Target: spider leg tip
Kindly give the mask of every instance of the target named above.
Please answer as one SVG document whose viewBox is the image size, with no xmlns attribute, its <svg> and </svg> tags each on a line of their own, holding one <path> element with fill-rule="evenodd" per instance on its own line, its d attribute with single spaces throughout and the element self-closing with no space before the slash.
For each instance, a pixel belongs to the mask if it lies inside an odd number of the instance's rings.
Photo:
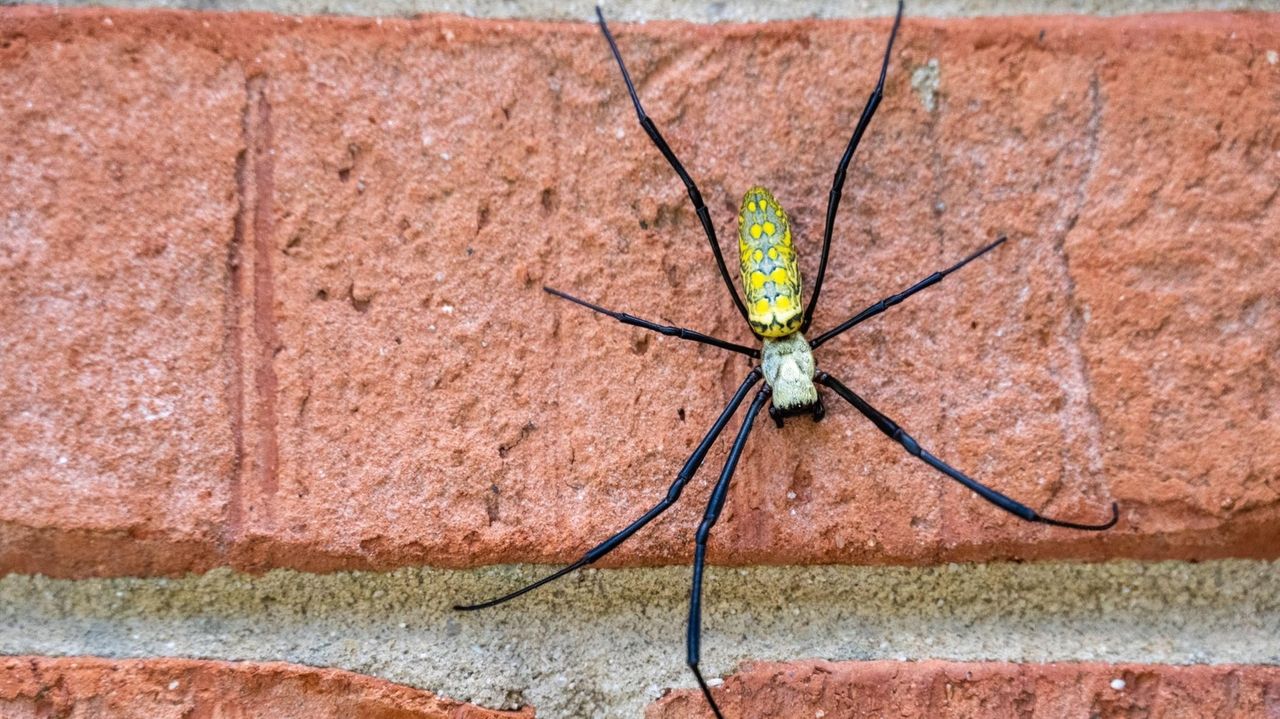
<svg viewBox="0 0 1280 719">
<path fill-rule="evenodd" d="M 1116 525 L 1119 519 L 1118 503 L 1112 500 L 1111 505 L 1111 517 L 1105 522 L 1101 524 L 1092 526 L 1091 528 L 1097 531 L 1101 531 L 1109 529 Z"/>
<path fill-rule="evenodd" d="M 572 302 L 578 303 L 578 299 L 568 295 L 564 292 L 552 287 L 544 285 L 542 288 L 545 293 L 557 298 L 568 300 Z"/>
</svg>

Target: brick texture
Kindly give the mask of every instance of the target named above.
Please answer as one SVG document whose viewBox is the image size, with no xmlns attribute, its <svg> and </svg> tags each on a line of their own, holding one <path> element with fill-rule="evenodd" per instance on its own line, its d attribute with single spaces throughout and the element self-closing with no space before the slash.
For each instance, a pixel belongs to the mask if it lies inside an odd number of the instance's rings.
<svg viewBox="0 0 1280 719">
<path fill-rule="evenodd" d="M 28 37 L 25 12 L 6 8 L 0 22 L 0 127 L 5 139 L 0 166 L 0 456 L 0 561 L 6 569 L 33 572 L 169 572 L 187 568 L 192 556 L 207 555 L 220 536 L 230 490 L 232 415 L 226 384 L 228 355 L 224 340 L 227 250 L 236 204 L 234 173 L 243 82 L 239 67 L 171 35 L 104 43 L 89 36 Z"/>
<path fill-rule="evenodd" d="M 533 711 L 507 712 L 487 710 L 434 696 L 427 692 L 343 671 L 276 663 L 241 663 L 179 659 L 118 660 L 94 658 L 13 657 L 0 659 L 0 715 L 10 719 L 42 719 L 50 716 L 89 719 L 186 719 L 200 717 L 295 719 L 491 719 L 533 717 Z"/>
<path fill-rule="evenodd" d="M 811 661 L 790 663 L 755 663 L 729 678 L 716 693 L 727 716 L 759 716 L 780 719 L 940 718 L 1016 717 L 1022 719 L 1162 717 L 1166 719 L 1249 719 L 1280 716 L 1280 668 L 1249 666 L 1184 666 L 1086 663 L 1028 664 L 929 661 L 923 662 L 854 662 L 836 663 Z M 668 695 L 648 708 L 646 719 L 692 719 L 712 716 L 699 692 L 683 691 Z"/>
<path fill-rule="evenodd" d="M 746 341 L 679 183 L 640 131 L 602 39 L 590 24 L 416 20 L 301 19 L 254 15 L 0 8 L 0 358 L 0 569 L 69 576 L 172 573 L 220 565 L 314 569 L 570 560 L 654 503 L 745 372 L 746 360 L 624 327 L 542 294 L 544 282 L 615 308 Z M 1117 18 L 908 19 L 895 50 L 884 103 L 851 169 L 817 327 L 826 327 L 1006 232 L 1011 241 L 991 256 L 820 350 L 817 362 L 901 422 L 933 452 L 1046 513 L 1081 521 L 1102 520 L 1111 500 L 1123 508 L 1119 527 L 1101 536 L 1027 525 L 1000 513 L 904 454 L 834 396 L 825 422 L 793 421 L 780 432 L 764 421 L 748 447 L 710 554 L 716 563 L 901 563 L 1028 558 L 1280 556 L 1280 484 L 1278 238 L 1280 16 L 1204 14 Z M 889 26 L 885 21 L 703 26 L 663 23 L 617 29 L 648 110 L 699 181 L 727 248 L 741 192 L 765 182 L 793 216 L 804 276 L 811 277 L 831 173 L 872 81 Z M 716 448 L 679 507 L 615 553 L 614 564 L 681 562 L 724 447 Z"/>
</svg>

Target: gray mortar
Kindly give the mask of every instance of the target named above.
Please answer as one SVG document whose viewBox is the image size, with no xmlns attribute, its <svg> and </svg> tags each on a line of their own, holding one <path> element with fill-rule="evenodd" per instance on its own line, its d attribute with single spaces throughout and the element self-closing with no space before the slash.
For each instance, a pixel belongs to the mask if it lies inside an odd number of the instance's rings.
<svg viewBox="0 0 1280 719">
<path fill-rule="evenodd" d="M 261 11 L 297 15 L 331 14 L 365 16 L 410 16 L 418 14 L 443 12 L 490 18 L 507 18 L 592 20 L 595 0 L 108 0 L 56 0 L 40 3 L 61 6 L 99 6 L 141 8 L 173 8 L 232 11 Z M 795 0 L 787 3 L 776 0 L 603 0 L 610 17 L 619 21 L 641 21 L 649 19 L 680 19 L 698 22 L 738 22 L 806 18 L 842 18 L 892 15 L 894 0 Z M 965 17 L 990 15 L 1071 14 L 1109 15 L 1202 10 L 1280 10 L 1280 0 L 910 0 L 907 11 L 914 17 Z M 28 0 L 0 0 L 0 5 L 17 4 Z"/>
<path fill-rule="evenodd" d="M 409 569 L 392 572 L 314 575 L 281 570 L 257 577 L 222 570 L 184 579 L 59 580 L 15 575 L 0 579 L 0 654 L 199 657 L 238 660 L 276 660 L 349 669 L 492 707 L 535 706 L 539 717 L 635 717 L 666 688 L 693 685 L 682 660 L 688 568 L 585 571 L 498 609 L 460 615 L 449 608 L 458 600 L 478 600 L 538 577 L 540 567 L 511 566 L 468 571 Z M 1155 563 L 950 565 L 932 568 L 714 568 L 708 578 L 704 662 L 712 676 L 728 672 L 741 660 L 831 659 L 1092 660 L 1146 662 L 1280 664 L 1280 562 L 1218 561 L 1197 564 Z"/>
<path fill-rule="evenodd" d="M 925 110 L 931 113 L 936 109 L 936 100 L 937 92 L 940 86 L 940 66 L 937 58 L 931 58 L 927 63 L 914 69 L 911 74 L 911 87 L 916 94 Z"/>
</svg>

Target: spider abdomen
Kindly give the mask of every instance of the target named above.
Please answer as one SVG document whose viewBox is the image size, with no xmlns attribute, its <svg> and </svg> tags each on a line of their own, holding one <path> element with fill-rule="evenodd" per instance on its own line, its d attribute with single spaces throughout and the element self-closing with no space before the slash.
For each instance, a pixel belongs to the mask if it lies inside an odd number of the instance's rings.
<svg viewBox="0 0 1280 719">
<path fill-rule="evenodd" d="M 764 337 L 783 337 L 799 330 L 803 320 L 800 276 L 787 215 L 767 188 L 756 186 L 747 191 L 743 199 L 738 219 L 738 229 L 741 271 L 749 322 L 755 332 Z"/>
</svg>

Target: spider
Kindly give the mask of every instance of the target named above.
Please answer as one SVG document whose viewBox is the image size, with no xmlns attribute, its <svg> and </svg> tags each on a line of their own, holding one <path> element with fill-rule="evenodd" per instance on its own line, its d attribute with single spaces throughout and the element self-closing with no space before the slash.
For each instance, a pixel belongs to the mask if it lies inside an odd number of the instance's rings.
<svg viewBox="0 0 1280 719">
<path fill-rule="evenodd" d="M 603 307 L 549 287 L 542 288 L 550 294 L 629 325 L 742 354 L 760 362 L 747 375 L 715 422 L 685 463 L 663 499 L 624 529 L 592 548 L 576 562 L 509 594 L 481 603 L 455 606 L 456 610 L 471 611 L 502 604 L 601 559 L 675 503 L 704 460 L 708 452 L 755 385 L 765 382 L 756 392 L 737 433 L 696 534 L 686 642 L 687 663 L 716 719 L 724 718 L 699 668 L 701 629 L 701 592 L 707 542 L 725 503 L 733 474 L 759 411 L 769 402 L 769 414 L 780 429 L 788 417 L 808 415 L 818 422 L 826 412 L 816 384 L 829 388 L 910 454 L 969 489 L 991 504 L 1024 520 L 1077 530 L 1099 531 L 1111 528 L 1118 521 L 1118 506 L 1113 501 L 1109 520 L 1095 525 L 1050 518 L 964 474 L 926 450 L 898 424 L 831 375 L 816 368 L 812 351 L 849 329 L 893 307 L 1006 242 L 1004 235 L 949 267 L 933 273 L 900 292 L 882 299 L 811 340 L 805 338 L 821 293 L 830 247 L 833 227 L 849 163 L 882 98 L 892 48 L 902 20 L 903 0 L 899 1 L 876 86 L 869 97 L 837 167 L 829 195 L 818 272 L 807 307 L 802 304 L 800 276 L 787 213 L 764 186 L 752 187 L 744 196 L 738 218 L 739 260 L 746 303 L 738 294 L 727 269 L 708 210 L 695 183 L 645 111 L 600 7 L 596 7 L 597 22 L 618 66 L 643 130 L 683 182 L 734 304 L 761 345 L 760 349 L 727 341 L 689 329 L 657 323 Z"/>
</svg>

